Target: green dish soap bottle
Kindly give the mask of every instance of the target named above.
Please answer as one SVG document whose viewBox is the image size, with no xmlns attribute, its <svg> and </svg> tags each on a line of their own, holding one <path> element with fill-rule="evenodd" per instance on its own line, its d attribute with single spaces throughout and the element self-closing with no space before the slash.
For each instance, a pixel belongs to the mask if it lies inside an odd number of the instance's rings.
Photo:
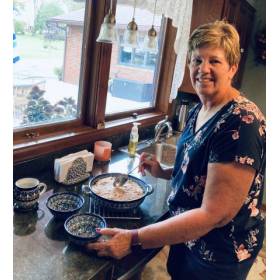
<svg viewBox="0 0 280 280">
<path fill-rule="evenodd" d="M 128 148 L 128 152 L 130 157 L 135 157 L 136 151 L 137 146 L 139 137 L 138 130 L 138 125 L 140 125 L 140 123 L 134 122 L 131 130 L 129 142 Z"/>
</svg>

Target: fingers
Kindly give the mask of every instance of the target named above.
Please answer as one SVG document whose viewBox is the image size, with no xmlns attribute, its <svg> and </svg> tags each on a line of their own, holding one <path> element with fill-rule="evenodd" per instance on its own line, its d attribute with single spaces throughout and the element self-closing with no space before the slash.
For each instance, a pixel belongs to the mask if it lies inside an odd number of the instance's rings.
<svg viewBox="0 0 280 280">
<path fill-rule="evenodd" d="M 87 249 L 92 250 L 103 251 L 107 249 L 108 245 L 107 243 L 106 245 L 106 241 L 105 243 L 103 239 L 101 240 L 100 240 L 96 242 L 92 243 L 88 243 L 86 246 Z"/>
<path fill-rule="evenodd" d="M 100 228 L 96 229 L 97 232 L 103 235 L 113 236 L 119 232 L 119 229 L 115 228 Z"/>
<path fill-rule="evenodd" d="M 140 156 L 140 161 L 138 171 L 139 172 L 144 176 L 146 175 L 145 170 L 146 168 L 149 171 L 154 163 L 155 160 L 156 162 L 156 156 L 154 155 L 143 152 Z"/>
<path fill-rule="evenodd" d="M 103 256 L 110 256 L 111 254 L 109 253 L 109 249 L 110 249 L 108 245 L 109 244 L 105 244 L 107 243 L 103 241 L 105 240 L 100 240 L 102 241 L 98 241 L 94 243 L 90 243 L 86 245 L 86 248 L 89 250 L 93 250 L 97 251 L 97 255 L 102 257 Z"/>
<path fill-rule="evenodd" d="M 90 243 L 86 245 L 87 249 L 94 250 L 103 250 L 107 248 L 108 248 L 108 243 L 105 242 L 104 238 L 100 238 L 97 242 L 91 243 Z M 121 229 L 115 228 L 97 228 L 96 231 L 97 232 L 103 235 L 106 235 L 112 237 L 117 234 L 120 230 Z"/>
<path fill-rule="evenodd" d="M 96 254 L 101 257 L 107 256 L 111 256 L 110 255 L 105 249 L 104 251 L 100 251 Z"/>
</svg>

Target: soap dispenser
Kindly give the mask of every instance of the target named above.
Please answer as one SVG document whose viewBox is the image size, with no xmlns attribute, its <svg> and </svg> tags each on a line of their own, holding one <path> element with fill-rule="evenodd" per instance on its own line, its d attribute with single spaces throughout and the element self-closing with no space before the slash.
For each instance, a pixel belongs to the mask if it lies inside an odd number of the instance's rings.
<svg viewBox="0 0 280 280">
<path fill-rule="evenodd" d="M 140 125 L 140 123 L 134 122 L 131 130 L 129 142 L 128 148 L 128 152 L 130 157 L 134 157 L 136 153 L 136 150 L 138 142 L 139 137 L 138 130 L 138 125 Z"/>
</svg>

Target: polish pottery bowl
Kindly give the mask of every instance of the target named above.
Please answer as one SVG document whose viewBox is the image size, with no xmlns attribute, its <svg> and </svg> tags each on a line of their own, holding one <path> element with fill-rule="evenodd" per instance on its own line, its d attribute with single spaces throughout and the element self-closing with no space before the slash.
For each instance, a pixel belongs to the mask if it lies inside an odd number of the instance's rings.
<svg viewBox="0 0 280 280">
<path fill-rule="evenodd" d="M 101 235 L 101 234 L 96 231 L 96 228 L 105 228 L 106 226 L 106 222 L 104 218 L 98 215 L 90 213 L 80 213 L 72 216 L 67 219 L 64 224 L 64 227 L 69 237 L 70 241 L 78 245 L 84 245 L 90 242 L 93 242 L 97 240 Z"/>
<path fill-rule="evenodd" d="M 84 198 L 80 195 L 75 193 L 67 192 L 62 192 L 60 193 L 56 193 L 49 197 L 46 204 L 47 207 L 53 215 L 55 217 L 59 219 L 65 219 L 72 215 L 76 213 L 83 207 L 84 203 Z"/>
</svg>

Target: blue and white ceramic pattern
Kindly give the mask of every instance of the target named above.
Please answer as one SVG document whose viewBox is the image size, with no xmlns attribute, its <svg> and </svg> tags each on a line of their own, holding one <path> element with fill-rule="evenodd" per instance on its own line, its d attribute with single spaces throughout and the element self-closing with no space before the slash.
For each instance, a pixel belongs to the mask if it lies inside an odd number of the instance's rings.
<svg viewBox="0 0 280 280">
<path fill-rule="evenodd" d="M 26 210 L 31 210 L 35 209 L 35 205 L 38 204 L 38 199 L 36 199 L 29 201 L 22 201 L 14 199 L 14 209 L 19 210 L 28 211 Z"/>
<path fill-rule="evenodd" d="M 132 175 L 128 175 L 128 178 L 138 184 L 138 186 L 142 188 L 143 192 L 143 196 L 134 200 L 126 201 L 116 201 L 109 199 L 103 197 L 97 194 L 93 191 L 92 186 L 93 185 L 99 180 L 108 177 L 117 177 L 123 174 L 121 173 L 104 173 L 99 175 L 98 175 L 90 180 L 87 188 L 89 188 L 89 192 L 93 198 L 95 204 L 106 209 L 108 209 L 117 212 L 123 212 L 132 210 L 136 208 L 144 201 L 145 197 L 153 193 L 154 190 L 153 187 L 142 180 Z"/>
<path fill-rule="evenodd" d="M 46 184 L 39 181 L 38 179 L 34 178 L 21 178 L 15 182 L 15 185 L 13 191 L 13 198 L 18 202 L 22 202 L 17 204 L 24 204 L 23 202 L 26 202 L 25 205 L 34 204 L 39 200 L 40 195 L 41 195 L 47 190 L 47 186 Z"/>
<path fill-rule="evenodd" d="M 63 192 L 61 193 L 56 193 L 49 197 L 46 204 L 47 207 L 53 215 L 57 218 L 61 218 L 65 219 L 72 215 L 76 213 L 83 207 L 84 203 L 84 198 L 80 195 L 75 193 L 67 192 Z"/>
<path fill-rule="evenodd" d="M 96 214 L 90 213 L 85 213 L 81 214 L 76 214 L 70 217 L 65 221 L 64 226 L 65 229 L 68 234 L 71 241 L 79 245 L 83 245 L 89 242 L 92 242 L 97 240 L 100 236 L 100 235 L 97 231 L 96 233 L 96 228 L 102 228 L 106 227 L 106 222 L 104 218 Z"/>
</svg>

